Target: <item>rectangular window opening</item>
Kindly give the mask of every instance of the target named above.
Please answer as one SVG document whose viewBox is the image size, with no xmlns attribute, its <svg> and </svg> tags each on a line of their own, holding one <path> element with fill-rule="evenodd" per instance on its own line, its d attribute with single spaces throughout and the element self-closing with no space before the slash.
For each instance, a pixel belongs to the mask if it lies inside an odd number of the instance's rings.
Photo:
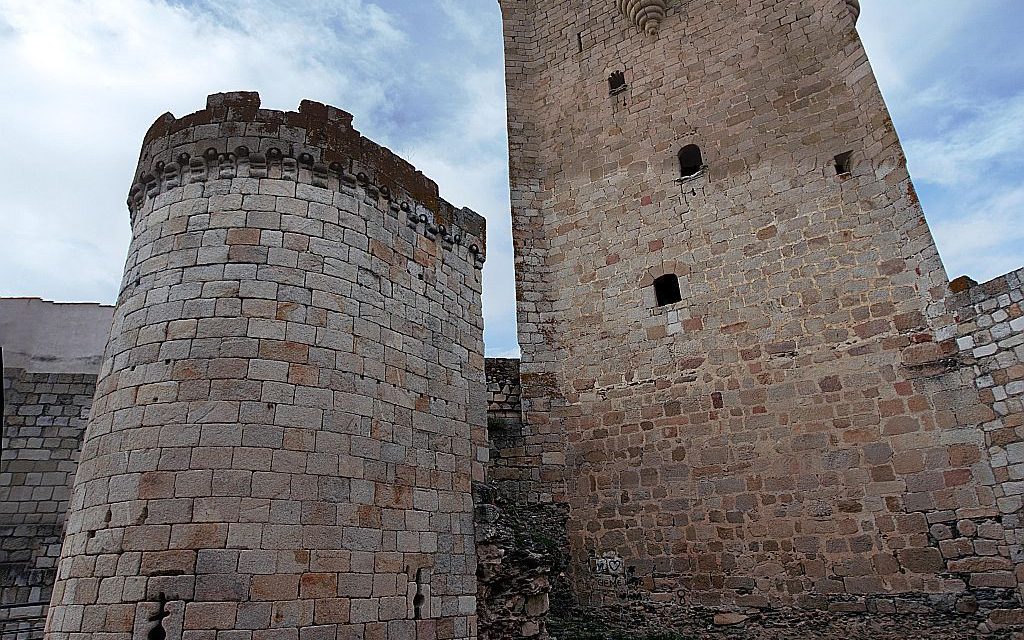
<svg viewBox="0 0 1024 640">
<path fill-rule="evenodd" d="M 852 169 L 852 158 L 853 152 L 849 151 L 835 156 L 835 169 L 838 176 L 851 175 Z"/>
<path fill-rule="evenodd" d="M 671 274 L 667 274 L 656 279 L 654 283 L 655 294 L 658 308 L 680 302 L 682 299 L 677 275 Z"/>
</svg>

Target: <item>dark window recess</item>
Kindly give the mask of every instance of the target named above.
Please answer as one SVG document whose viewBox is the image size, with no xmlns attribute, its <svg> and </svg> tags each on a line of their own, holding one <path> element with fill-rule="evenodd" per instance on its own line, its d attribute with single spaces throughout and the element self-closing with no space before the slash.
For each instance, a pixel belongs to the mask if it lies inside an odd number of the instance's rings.
<svg viewBox="0 0 1024 640">
<path fill-rule="evenodd" d="M 657 278 L 654 282 L 654 286 L 657 303 L 659 307 L 676 303 L 682 300 L 677 276 L 673 274 L 668 274 Z"/>
<path fill-rule="evenodd" d="M 852 158 L 853 152 L 849 151 L 835 156 L 835 167 L 837 175 L 843 176 L 851 174 L 852 170 Z"/>
<path fill-rule="evenodd" d="M 159 608 L 157 612 L 149 617 L 149 622 L 156 622 L 155 626 L 151 628 L 147 635 L 147 640 L 166 640 L 167 634 L 164 625 L 164 619 L 171 615 L 166 609 L 167 600 L 165 595 L 162 591 L 159 595 Z"/>
<path fill-rule="evenodd" d="M 416 574 L 416 592 L 414 598 L 414 619 L 418 620 L 423 619 L 423 605 L 425 604 L 426 600 L 424 592 L 424 568 L 418 568 Z"/>
<path fill-rule="evenodd" d="M 578 52 L 582 53 L 584 51 L 583 38 L 583 34 L 584 33 L 580 32 L 577 34 L 577 38 Z"/>
<path fill-rule="evenodd" d="M 680 150 L 678 155 L 680 167 L 680 174 L 682 178 L 694 176 L 701 172 L 705 168 L 704 165 L 700 148 L 696 145 L 691 144 L 684 147 Z"/>
<path fill-rule="evenodd" d="M 610 75 L 608 80 L 609 86 L 609 95 L 616 95 L 626 90 L 627 86 L 625 79 L 624 72 L 622 71 L 615 71 Z"/>
</svg>

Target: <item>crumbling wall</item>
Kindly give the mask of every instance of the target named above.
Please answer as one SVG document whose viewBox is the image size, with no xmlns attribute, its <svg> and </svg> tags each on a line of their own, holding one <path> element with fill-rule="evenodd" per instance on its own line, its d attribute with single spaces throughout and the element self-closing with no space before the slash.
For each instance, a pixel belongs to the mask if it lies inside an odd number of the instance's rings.
<svg viewBox="0 0 1024 640">
<path fill-rule="evenodd" d="M 521 638 L 544 640 L 549 638 L 548 618 L 562 616 L 571 603 L 565 572 L 568 564 L 566 529 L 567 507 L 563 504 L 532 504 L 508 499 L 492 485 L 480 484 L 475 487 L 478 597 L 478 612 L 480 640 L 511 640 Z"/>
<path fill-rule="evenodd" d="M 567 507 L 563 504 L 537 503 L 530 499 L 536 488 L 540 470 L 533 462 L 523 428 L 519 361 L 515 359 L 490 359 L 486 361 L 488 401 L 488 430 L 490 453 L 486 483 L 475 484 L 478 596 L 478 612 L 481 640 L 508 640 L 518 638 L 548 639 L 548 620 L 551 613 L 565 609 L 571 600 L 566 575 L 568 542 L 566 536 Z"/>
</svg>

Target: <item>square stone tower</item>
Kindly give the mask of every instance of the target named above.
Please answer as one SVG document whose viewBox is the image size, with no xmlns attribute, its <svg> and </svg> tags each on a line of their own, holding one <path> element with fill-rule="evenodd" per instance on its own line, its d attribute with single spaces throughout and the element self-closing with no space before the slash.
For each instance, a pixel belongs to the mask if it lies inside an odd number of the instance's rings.
<svg viewBox="0 0 1024 640">
<path fill-rule="evenodd" d="M 650 605 L 784 606 L 861 610 L 910 602 L 952 611 L 1012 611 L 1016 606 L 1018 501 L 993 473 L 984 433 L 994 418 L 958 357 L 953 318 L 945 303 L 949 284 L 911 182 L 901 147 L 855 28 L 856 0 L 501 0 L 506 37 L 512 196 L 528 465 L 522 470 L 528 501 L 567 501 L 576 596 L 592 605 L 619 602 L 623 588 Z"/>
</svg>

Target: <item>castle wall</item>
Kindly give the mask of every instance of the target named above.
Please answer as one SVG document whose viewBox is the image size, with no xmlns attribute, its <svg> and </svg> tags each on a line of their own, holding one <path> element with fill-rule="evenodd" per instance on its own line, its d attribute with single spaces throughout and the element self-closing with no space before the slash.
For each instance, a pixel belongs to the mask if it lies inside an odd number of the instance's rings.
<svg viewBox="0 0 1024 640">
<path fill-rule="evenodd" d="M 113 313 L 113 307 L 92 303 L 56 303 L 35 298 L 0 298 L 0 346 L 3 350 L 4 367 L 42 373 L 95 373 L 99 368 Z"/>
<path fill-rule="evenodd" d="M 5 330 L 0 338 L 8 353 L 25 354 L 24 362 L 45 363 L 46 368 L 82 370 L 75 374 L 32 373 L 9 367 L 4 372 L 6 410 L 3 448 L 5 474 L 0 492 L 0 511 L 3 515 L 2 582 L 0 586 L 0 604 L 33 603 L 8 613 L 18 617 L 45 612 L 53 586 L 72 482 L 95 385 L 113 308 L 96 305 L 61 305 L 38 300 L 0 299 Z M 480 496 L 480 504 L 502 503 L 501 509 L 489 508 L 495 522 L 478 521 L 477 529 L 482 538 L 477 547 L 486 555 L 479 614 L 487 618 L 489 637 L 504 638 L 513 628 L 532 638 L 542 632 L 547 611 L 548 575 L 560 561 L 561 549 L 550 542 L 564 531 L 564 515 L 559 511 L 524 511 L 514 506 L 535 469 L 520 466 L 522 455 L 520 388 L 518 359 L 486 359 L 488 433 L 491 452 L 487 470 L 489 485 L 501 495 Z M 81 335 L 76 327 L 95 327 L 73 345 L 73 362 L 53 355 L 53 343 L 38 341 L 47 354 L 39 355 L 34 340 L 26 347 L 26 335 Z M 102 342 L 89 338 L 98 332 L 104 336 Z M 45 333 L 31 328 L 46 327 Z"/>
<path fill-rule="evenodd" d="M 487 472 L 488 483 L 507 499 L 516 502 L 526 501 L 539 476 L 539 469 L 532 464 L 533 458 L 528 451 L 522 414 L 520 371 L 519 359 L 494 359 L 490 358 L 485 361 L 488 397 L 488 439 L 490 450 Z"/>
<path fill-rule="evenodd" d="M 948 282 L 906 170 L 906 163 L 845 1 L 671 2 L 657 37 L 642 33 L 609 0 L 588 2 L 571 12 L 554 0 L 504 0 L 514 236 L 517 255 L 524 437 L 541 476 L 531 499 L 565 501 L 570 507 L 569 532 L 577 596 L 594 607 L 642 602 L 650 610 L 697 606 L 773 608 L 792 605 L 848 611 L 919 606 L 1010 620 L 1016 607 L 1018 541 L 999 503 L 1005 490 L 994 474 L 983 428 L 993 419 L 957 349 L 955 323 L 945 306 Z M 936 534 L 962 521 L 968 541 L 958 557 L 945 556 Z M 699 144 L 706 167 L 683 179 L 677 154 L 687 144 Z M 677 277 L 682 301 L 658 306 L 653 282 L 666 274 Z M 609 77 L 619 70 L 625 83 L 610 94 Z"/>
<path fill-rule="evenodd" d="M 77 463 L 78 453 L 96 383 L 96 375 L 31 373 L 21 369 L 5 368 L 3 372 L 4 398 L 2 461 L 0 472 L 0 604 L 41 603 L 49 601 L 59 556 L 62 532 Z"/>
<path fill-rule="evenodd" d="M 39 629 L 49 601 L 59 559 L 64 523 L 78 458 L 78 453 L 96 384 L 96 376 L 110 324 L 112 308 L 94 304 L 61 304 L 30 298 L 0 299 L 0 346 L 3 358 L 3 432 L 0 444 L 0 606 L 0 626 L 6 634 L 20 629 Z"/>
<path fill-rule="evenodd" d="M 133 237 L 81 456 L 48 623 L 47 638 L 229 638 L 360 638 L 475 638 L 475 563 L 471 482 L 482 479 L 486 448 L 480 273 L 484 255 L 483 219 L 440 200 L 434 183 L 351 128 L 351 115 L 307 101 L 296 114 L 262 110 L 256 93 L 211 95 L 206 110 L 178 119 L 166 114 L 149 130 L 129 199 Z"/>
<path fill-rule="evenodd" d="M 997 503 L 1003 525 L 1015 531 L 1016 540 L 1024 540 L 1024 525 L 1020 514 L 1024 490 L 1024 440 L 1019 433 L 1024 425 L 1024 268 L 979 285 L 975 284 L 949 298 L 948 305 L 957 322 L 957 340 L 964 365 L 973 368 L 977 387 L 984 402 L 992 408 L 991 420 L 983 424 L 985 446 L 990 454 L 997 490 Z M 953 547 L 955 543 L 946 540 L 945 547 Z"/>
</svg>

